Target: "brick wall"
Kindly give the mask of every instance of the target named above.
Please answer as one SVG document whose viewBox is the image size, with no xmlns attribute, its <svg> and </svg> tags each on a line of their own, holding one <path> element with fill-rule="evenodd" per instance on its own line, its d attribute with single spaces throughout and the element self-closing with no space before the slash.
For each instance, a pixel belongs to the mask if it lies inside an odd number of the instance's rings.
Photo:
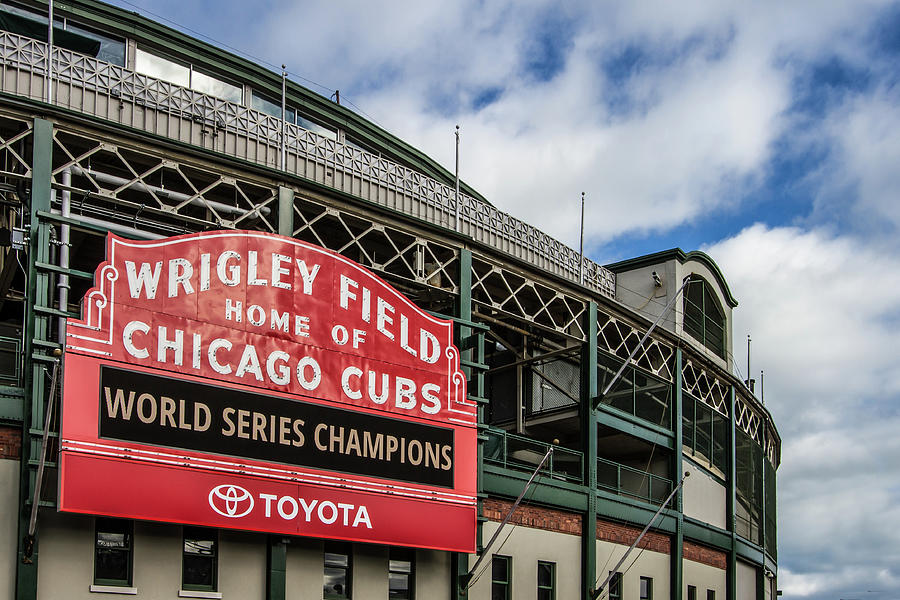
<svg viewBox="0 0 900 600">
<path fill-rule="evenodd" d="M 629 546 L 635 541 L 640 534 L 642 528 L 638 528 L 598 519 L 596 532 L 598 540 Z M 667 554 L 670 553 L 670 537 L 650 530 L 642 539 L 638 547 L 653 551 Z"/>
<path fill-rule="evenodd" d="M 581 535 L 582 527 L 582 518 L 580 514 L 530 505 L 520 504 L 510 519 L 511 524 L 561 533 L 576 535 Z M 500 522 L 508 513 L 513 503 L 509 501 L 490 498 L 483 500 L 482 509 L 484 517 L 492 521 Z"/>
<path fill-rule="evenodd" d="M 21 426 L 0 425 L 0 459 L 7 459 L 18 460 L 21 456 Z"/>
<path fill-rule="evenodd" d="M 690 560 L 718 568 L 723 570 L 727 568 L 727 556 L 725 552 L 717 550 L 692 542 L 685 540 L 683 548 L 683 555 L 685 560 Z"/>
</svg>

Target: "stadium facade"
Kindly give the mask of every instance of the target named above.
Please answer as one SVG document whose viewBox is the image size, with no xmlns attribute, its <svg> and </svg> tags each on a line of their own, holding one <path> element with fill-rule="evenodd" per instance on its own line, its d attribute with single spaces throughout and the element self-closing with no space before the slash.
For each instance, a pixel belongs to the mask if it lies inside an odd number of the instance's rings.
<svg viewBox="0 0 900 600">
<path fill-rule="evenodd" d="M 603 267 L 496 207 L 425 155 L 339 104 L 240 58 L 133 13 L 90 0 L 56 2 L 50 41 L 47 2 L 0 2 L 0 211 L 4 246 L 0 274 L 0 595 L 14 599 L 97 598 L 104 594 L 153 598 L 496 598 L 773 599 L 777 585 L 775 477 L 781 442 L 771 416 L 751 388 L 732 373 L 734 299 L 718 266 L 704 253 L 669 250 Z M 510 525 L 484 550 L 505 517 Z"/>
</svg>

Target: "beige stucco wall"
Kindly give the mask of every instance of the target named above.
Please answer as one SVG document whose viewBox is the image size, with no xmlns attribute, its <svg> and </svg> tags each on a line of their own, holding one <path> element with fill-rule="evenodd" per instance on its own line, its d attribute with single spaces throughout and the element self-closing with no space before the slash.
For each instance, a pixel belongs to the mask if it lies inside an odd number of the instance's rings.
<svg viewBox="0 0 900 600">
<path fill-rule="evenodd" d="M 676 278 L 675 261 L 671 260 L 660 264 L 636 269 L 616 274 L 616 299 L 626 305 L 634 309 L 652 321 L 659 317 L 668 302 L 683 283 Z M 674 333 L 676 329 L 676 315 L 679 311 L 671 310 L 665 317 L 658 326 Z M 657 287 L 654 282 L 652 275 L 654 271 L 659 275 L 661 286 Z"/>
<path fill-rule="evenodd" d="M 40 517 L 40 534 L 38 582 L 38 596 L 41 600 L 54 599 L 89 599 L 125 597 L 117 594 L 97 594 L 90 591 L 93 578 L 94 536 L 94 517 L 47 512 Z M 151 600 L 176 599 L 181 586 L 182 530 L 180 525 L 136 522 L 134 528 L 133 583 L 138 593 L 131 597 Z M 265 536 L 253 533 L 220 531 L 218 589 L 223 598 L 261 598 L 265 597 L 266 557 Z"/>
<path fill-rule="evenodd" d="M 740 561 L 737 561 L 736 578 L 736 600 L 756 600 L 756 582 L 757 572 L 756 568 Z"/>
<path fill-rule="evenodd" d="M 580 598 L 581 566 L 581 536 L 546 531 L 519 526 L 514 527 L 504 545 L 500 546 L 512 526 L 507 526 L 490 552 L 512 557 L 512 597 L 518 600 L 535 600 L 537 596 L 537 561 L 547 561 L 556 563 L 557 599 Z M 491 596 L 491 565 L 489 556 L 479 567 L 480 577 L 469 590 L 469 599 L 474 600 L 488 600 Z M 483 529 L 483 537 L 486 543 L 499 525 L 494 522 L 485 522 Z M 475 562 L 475 556 L 470 554 L 470 568 Z M 446 594 L 425 597 L 445 597 L 450 594 Z"/>
<path fill-rule="evenodd" d="M 14 598 L 16 570 L 16 542 L 18 538 L 17 527 L 19 476 L 19 462 L 15 460 L 0 459 L 0 512 L 0 556 L 0 597 L 7 598 Z"/>
<path fill-rule="evenodd" d="M 726 570 L 689 560 L 683 560 L 683 579 L 684 587 L 683 592 L 685 600 L 687 597 L 687 589 L 690 584 L 697 588 L 697 596 L 698 600 L 706 600 L 707 596 L 707 590 L 714 590 L 716 595 L 716 600 L 725 600 L 726 588 Z"/>
<path fill-rule="evenodd" d="M 630 599 L 635 599 L 639 597 L 641 577 L 652 577 L 652 598 L 668 598 L 670 593 L 670 555 L 653 551 L 636 549 L 617 570 L 623 573 L 623 598 Z M 601 541 L 597 541 L 597 561 L 596 574 L 599 579 L 598 584 L 604 581 L 628 549 L 628 546 Z"/>
<path fill-rule="evenodd" d="M 684 459 L 683 466 L 683 472 L 691 472 L 690 476 L 686 478 L 683 487 L 683 509 L 684 515 L 710 524 L 722 529 L 726 529 L 727 499 L 727 491 L 725 486 L 703 469 Z"/>
</svg>

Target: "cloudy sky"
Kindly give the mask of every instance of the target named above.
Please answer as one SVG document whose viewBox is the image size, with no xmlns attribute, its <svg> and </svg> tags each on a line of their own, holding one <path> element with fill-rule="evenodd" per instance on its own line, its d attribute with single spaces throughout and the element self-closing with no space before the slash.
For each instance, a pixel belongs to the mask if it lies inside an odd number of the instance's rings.
<svg viewBox="0 0 900 600">
<path fill-rule="evenodd" d="M 896 356 L 900 330 L 900 4 L 874 1 L 646 2 L 468 0 L 391 2 L 315 0 L 254 3 L 233 1 L 117 0 L 117 4 L 210 38 L 275 65 L 285 63 L 295 80 L 328 97 L 337 88 L 343 101 L 453 170 L 453 126 L 462 126 L 461 176 L 496 205 L 577 248 L 580 192 L 587 196 L 586 246 L 592 259 L 605 263 L 673 247 L 706 250 L 722 268 L 740 305 L 735 313 L 736 363 L 746 371 L 745 337 L 753 334 L 753 376 L 765 370 L 765 396 L 783 437 L 783 463 L 779 471 L 779 585 L 786 597 L 900 599 L 900 370 Z"/>
</svg>

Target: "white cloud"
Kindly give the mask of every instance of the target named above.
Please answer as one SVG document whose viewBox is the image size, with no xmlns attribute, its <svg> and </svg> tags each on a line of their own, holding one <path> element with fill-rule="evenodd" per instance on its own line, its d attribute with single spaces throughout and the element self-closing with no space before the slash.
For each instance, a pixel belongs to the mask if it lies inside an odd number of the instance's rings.
<svg viewBox="0 0 900 600">
<path fill-rule="evenodd" d="M 866 241 L 821 231 L 753 226 L 707 249 L 723 269 L 740 304 L 734 315 L 736 339 L 751 331 L 754 377 L 764 368 L 767 403 L 783 437 L 783 463 L 778 473 L 779 547 L 786 568 L 780 582 L 785 591 L 802 597 L 867 587 L 900 591 L 900 482 L 897 477 L 900 460 L 900 411 L 895 403 L 900 395 L 900 379 L 896 371 L 896 344 L 900 336 L 900 260 L 896 253 L 875 247 Z M 745 353 L 738 349 L 737 366 L 744 368 Z"/>
</svg>

